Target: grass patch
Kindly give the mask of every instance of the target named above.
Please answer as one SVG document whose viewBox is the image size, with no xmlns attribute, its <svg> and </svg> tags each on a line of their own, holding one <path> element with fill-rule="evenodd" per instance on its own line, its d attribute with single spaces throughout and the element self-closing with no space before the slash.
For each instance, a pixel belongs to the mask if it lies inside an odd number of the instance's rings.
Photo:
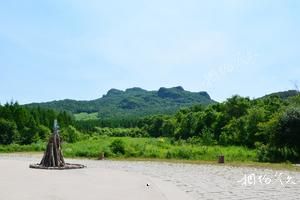
<svg viewBox="0 0 300 200">
<path fill-rule="evenodd" d="M 5 145 L 0 145 L 0 153 L 4 153 L 21 152 L 37 152 L 44 151 L 46 147 L 46 144 L 42 142 L 37 142 L 39 143 L 35 143 L 28 145 L 21 145 L 17 144 Z"/>
<path fill-rule="evenodd" d="M 215 146 L 207 146 L 193 145 L 184 143 L 178 144 L 172 144 L 169 139 L 161 138 L 141 138 L 119 137 L 107 137 L 103 136 L 101 137 L 93 137 L 87 140 L 81 141 L 76 143 L 63 145 L 64 155 L 71 157 L 80 157 L 97 158 L 101 152 L 104 152 L 106 157 L 113 158 L 147 158 L 170 159 L 196 160 L 211 161 L 216 161 L 219 155 L 224 155 L 227 162 L 228 161 L 256 161 L 256 151 L 242 147 L 230 146 L 231 147 Z M 117 152 L 111 144 L 114 144 L 114 141 L 122 141 L 122 145 L 124 146 L 124 150 Z"/>
<path fill-rule="evenodd" d="M 66 157 L 74 157 L 97 158 L 103 152 L 105 153 L 105 157 L 112 158 L 132 158 L 155 159 L 169 159 L 192 160 L 212 161 L 216 161 L 218 156 L 222 154 L 225 156 L 226 161 L 256 161 L 256 151 L 242 147 L 230 146 L 231 147 L 215 146 L 210 146 L 194 145 L 182 142 L 178 143 L 174 143 L 170 139 L 164 138 L 142 138 L 120 137 L 94 136 L 87 139 L 74 143 L 63 143 L 63 152 Z M 44 151 L 46 145 L 44 142 L 34 143 L 35 144 L 25 145 L 12 144 L 10 145 L 0 145 L 0 153 L 19 152 L 29 152 Z M 116 147 L 123 150 L 116 150 Z"/>
<path fill-rule="evenodd" d="M 75 120 L 79 120 L 77 121 L 84 120 L 97 120 L 98 118 L 98 112 L 91 113 L 81 112 L 83 113 L 74 114 Z"/>
<path fill-rule="evenodd" d="M 183 142 L 174 143 L 172 140 L 165 138 L 141 138 L 119 137 L 95 136 L 75 143 L 63 143 L 63 152 L 65 157 L 74 158 L 84 158 L 97 159 L 103 151 L 105 153 L 105 157 L 114 160 L 149 161 L 160 161 L 176 163 L 205 164 L 217 164 L 217 159 L 220 154 L 225 155 L 225 165 L 240 167 L 240 166 L 247 167 L 270 168 L 270 169 L 279 170 L 283 169 L 285 170 L 300 171 L 300 168 L 295 166 L 290 163 L 265 163 L 257 162 L 257 158 L 256 151 L 248 148 L 233 146 L 226 147 L 222 146 L 212 146 L 194 145 Z M 43 141 L 28 145 L 20 145 L 16 144 L 6 145 L 0 145 L 0 153 L 27 152 L 41 152 L 45 150 L 46 145 Z M 125 149 L 123 150 L 116 150 L 116 147 Z"/>
</svg>

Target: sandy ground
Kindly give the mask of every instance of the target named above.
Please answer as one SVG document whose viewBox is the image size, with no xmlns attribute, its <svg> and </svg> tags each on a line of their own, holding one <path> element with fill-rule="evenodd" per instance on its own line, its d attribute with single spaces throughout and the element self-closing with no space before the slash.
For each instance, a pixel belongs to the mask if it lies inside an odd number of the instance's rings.
<svg viewBox="0 0 300 200">
<path fill-rule="evenodd" d="M 29 163 L 34 163 L 40 160 L 41 155 L 28 156 L 28 155 L 0 155 L 0 199 L 10 200 L 21 199 L 29 199 L 33 200 L 40 199 L 52 200 L 85 199 L 128 199 L 132 200 L 153 199 L 157 200 L 164 199 L 184 200 L 213 199 L 288 199 L 300 199 L 300 172 L 276 171 L 268 169 L 259 169 L 253 168 L 210 165 L 176 164 L 156 162 L 108 161 L 78 160 L 69 160 L 69 162 L 85 164 L 88 168 L 76 170 L 54 171 L 31 169 L 28 168 Z M 150 186 L 145 186 L 148 182 Z"/>
<path fill-rule="evenodd" d="M 180 200 L 189 198 L 185 193 L 172 184 L 163 182 L 157 179 L 153 179 L 149 177 L 135 173 L 130 173 L 114 169 L 94 168 L 89 168 L 73 170 L 48 170 L 30 169 L 28 159 L 13 158 L 7 159 L 0 159 L 0 199 L 3 200 L 80 200 L 97 200 L 101 199 L 108 200 L 164 200 L 171 199 Z"/>
</svg>

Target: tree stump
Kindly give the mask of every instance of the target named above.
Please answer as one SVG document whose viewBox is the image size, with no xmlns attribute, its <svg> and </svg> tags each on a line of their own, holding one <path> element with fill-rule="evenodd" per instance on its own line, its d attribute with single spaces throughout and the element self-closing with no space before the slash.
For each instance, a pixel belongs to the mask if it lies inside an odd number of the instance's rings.
<svg viewBox="0 0 300 200">
<path fill-rule="evenodd" d="M 224 159 L 224 155 L 220 155 L 219 157 L 218 155 L 218 163 L 223 164 L 225 162 Z"/>
</svg>

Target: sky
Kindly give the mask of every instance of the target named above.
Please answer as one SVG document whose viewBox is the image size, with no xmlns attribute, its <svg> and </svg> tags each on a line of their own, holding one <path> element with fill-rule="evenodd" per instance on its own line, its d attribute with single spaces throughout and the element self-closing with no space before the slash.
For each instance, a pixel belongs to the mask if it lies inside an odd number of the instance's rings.
<svg viewBox="0 0 300 200">
<path fill-rule="evenodd" d="M 8 1 L 0 0 L 0 104 L 13 100 L 23 104 L 33 102 L 42 102 L 63 99 L 89 100 L 99 98 L 111 88 L 124 89 L 134 87 L 139 87 L 149 90 L 156 90 L 161 87 L 181 86 L 186 90 L 195 92 L 207 91 L 214 100 L 223 101 L 235 94 L 252 98 L 259 97 L 269 93 L 291 89 L 295 89 L 295 85 L 300 84 L 300 1 L 278 0 L 209 0 L 150 0 L 113 0 L 109 1 L 97 0 L 12 0 Z"/>
</svg>

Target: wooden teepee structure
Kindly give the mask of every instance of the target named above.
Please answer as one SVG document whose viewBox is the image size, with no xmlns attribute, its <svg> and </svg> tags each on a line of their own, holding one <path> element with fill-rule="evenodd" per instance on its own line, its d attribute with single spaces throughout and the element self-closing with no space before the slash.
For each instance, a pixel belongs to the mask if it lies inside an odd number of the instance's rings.
<svg viewBox="0 0 300 200">
<path fill-rule="evenodd" d="M 55 120 L 53 129 L 54 129 L 53 133 L 50 137 L 48 142 L 46 150 L 44 153 L 44 155 L 40 163 L 41 166 L 48 167 L 64 167 L 65 165 L 65 163 L 61 149 L 61 140 L 59 134 L 59 127 L 57 123 L 57 120 Z"/>
<path fill-rule="evenodd" d="M 65 163 L 62 152 L 61 145 L 61 139 L 59 133 L 59 127 L 57 121 L 58 120 L 54 120 L 53 134 L 50 137 L 45 151 L 42 159 L 40 163 L 38 164 L 32 164 L 31 163 L 30 168 L 51 169 L 69 169 L 82 168 L 85 166 L 83 165 L 77 164 L 73 164 Z"/>
</svg>

